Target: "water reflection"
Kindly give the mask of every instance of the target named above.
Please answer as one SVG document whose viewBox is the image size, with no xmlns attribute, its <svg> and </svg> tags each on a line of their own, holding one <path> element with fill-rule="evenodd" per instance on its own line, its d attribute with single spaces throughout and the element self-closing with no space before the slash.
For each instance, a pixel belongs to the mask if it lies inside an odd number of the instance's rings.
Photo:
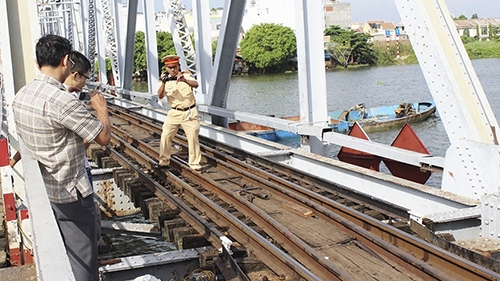
<svg viewBox="0 0 500 281">
<path fill-rule="evenodd" d="M 166 241 L 164 237 L 156 237 L 144 235 L 133 235 L 125 233 L 120 233 L 113 231 L 103 230 L 102 236 L 107 245 L 111 245 L 111 252 L 106 254 L 105 256 L 122 257 L 134 255 L 149 254 L 166 251 L 176 250 L 176 245 Z M 149 223 L 149 221 L 144 219 L 143 214 L 136 214 L 138 215 L 112 218 L 113 222 L 143 223 Z"/>
</svg>

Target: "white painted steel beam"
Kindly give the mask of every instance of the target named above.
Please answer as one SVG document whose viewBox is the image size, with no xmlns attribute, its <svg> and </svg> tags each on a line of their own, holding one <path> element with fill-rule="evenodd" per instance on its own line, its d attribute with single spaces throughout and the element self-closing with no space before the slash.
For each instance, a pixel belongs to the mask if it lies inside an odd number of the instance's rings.
<svg viewBox="0 0 500 281">
<path fill-rule="evenodd" d="M 29 190 L 26 201 L 29 212 L 34 248 L 34 259 L 36 263 L 37 276 L 37 280 L 75 280 L 74 276 L 65 247 L 56 222 L 54 216 L 48 197 L 39 167 L 38 162 L 30 157 L 28 153 L 24 153 L 21 160 L 24 168 L 24 181 L 26 189 Z M 27 151 L 21 143 L 22 151 Z"/>
<path fill-rule="evenodd" d="M 441 189 L 479 200 L 484 195 L 498 192 L 500 187 L 500 178 L 490 176 L 499 172 L 498 165 L 490 163 L 500 163 L 500 150 L 498 145 L 499 126 L 457 31 L 453 20 L 444 0 L 394 0 L 397 6 L 409 38 L 415 52 L 449 138 L 451 145 L 446 154 L 445 169 Z"/>
<path fill-rule="evenodd" d="M 138 0 L 129 0 L 127 8 L 126 29 L 126 34 L 124 40 L 125 44 L 124 48 L 125 52 L 123 64 L 123 77 L 129 77 L 129 79 L 123 79 L 122 87 L 126 90 L 132 90 L 132 82 L 134 59 L 135 34 L 136 28 L 136 16 L 138 8 Z"/>
<path fill-rule="evenodd" d="M 142 0 L 143 8 L 144 12 L 145 26 L 146 29 L 145 34 L 146 51 L 147 67 L 148 89 L 150 93 L 154 93 L 158 90 L 159 86 L 159 67 L 158 63 L 157 42 L 156 30 L 155 23 L 155 19 L 154 2 L 146 0 Z M 131 77 L 127 78 L 131 80 Z"/>
<path fill-rule="evenodd" d="M 497 122 L 459 35 L 457 31 L 453 20 L 444 0 L 395 0 L 416 55 L 420 62 L 421 68 L 444 124 L 451 143 L 454 144 L 456 140 L 465 139 L 484 143 L 497 144 L 499 135 Z"/>
<path fill-rule="evenodd" d="M 181 280 L 194 270 L 192 268 L 199 268 L 203 251 L 203 247 L 196 249 L 188 249 L 177 251 L 160 252 L 158 253 L 134 256 L 120 258 L 120 262 L 100 267 L 100 271 L 104 277 L 103 279 L 108 281 L 139 280 L 155 280 L 150 276 L 146 277 L 145 273 L 150 272 L 163 280 Z"/>
<path fill-rule="evenodd" d="M 308 123 L 314 126 L 321 126 L 321 121 L 328 120 L 326 86 L 326 80 L 324 63 L 323 20 L 323 5 L 322 1 L 316 0 L 296 0 L 296 29 L 298 66 L 300 111 L 300 117 L 301 123 Z M 308 140 L 312 152 L 322 155 L 326 153 L 324 144 L 319 137 L 313 137 Z"/>
<path fill-rule="evenodd" d="M 310 136 L 320 139 L 322 139 L 324 133 L 332 130 L 328 125 L 328 121 L 326 120 L 319 121 L 316 123 L 305 123 L 283 119 L 243 112 L 235 111 L 213 106 L 199 105 L 198 108 L 200 112 L 205 112 L 217 116 L 221 116 L 228 119 L 234 119 L 261 125 L 301 135 Z"/>
<path fill-rule="evenodd" d="M 209 104 L 215 106 L 225 108 L 228 91 L 229 87 L 229 83 L 232 72 L 239 34 L 244 13 L 246 0 L 234 1 L 226 0 L 225 2 L 223 15 L 214 63 L 210 86 L 208 94 Z M 226 128 L 227 125 L 227 120 L 217 116 L 212 117 L 212 123 Z"/>
<path fill-rule="evenodd" d="M 106 32 L 104 26 L 104 15 L 105 13 L 103 9 L 103 2 L 108 0 L 95 0 L 95 9 L 96 21 L 95 32 L 96 36 L 95 41 L 97 46 L 97 50 L 96 55 L 97 55 L 99 74 L 98 72 L 99 81 L 104 84 L 107 84 L 108 82 L 106 66 L 107 49 L 107 45 Z"/>
<path fill-rule="evenodd" d="M 194 28 L 195 50 L 199 50 L 196 53 L 197 78 L 199 85 L 197 92 L 196 100 L 198 104 L 203 104 L 207 103 L 206 98 L 209 91 L 211 75 L 212 73 L 212 53 L 211 30 L 211 24 L 209 14 L 210 10 L 209 1 L 201 0 L 192 0 L 193 13 L 194 17 Z"/>
</svg>

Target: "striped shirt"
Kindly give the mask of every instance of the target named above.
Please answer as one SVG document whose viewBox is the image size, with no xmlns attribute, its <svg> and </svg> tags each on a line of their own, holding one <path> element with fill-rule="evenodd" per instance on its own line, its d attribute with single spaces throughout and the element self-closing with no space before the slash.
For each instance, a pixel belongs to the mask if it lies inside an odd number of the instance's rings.
<svg viewBox="0 0 500 281">
<path fill-rule="evenodd" d="M 74 202 L 78 200 L 77 189 L 84 198 L 91 195 L 93 191 L 87 176 L 85 166 L 85 148 L 83 139 L 92 142 L 104 128 L 99 120 L 92 116 L 74 95 L 66 90 L 62 83 L 47 75 L 39 74 L 34 81 L 20 89 L 16 95 L 13 104 L 13 110 L 17 131 L 26 146 L 27 152 L 32 158 L 38 161 L 50 201 L 57 204 Z"/>
</svg>

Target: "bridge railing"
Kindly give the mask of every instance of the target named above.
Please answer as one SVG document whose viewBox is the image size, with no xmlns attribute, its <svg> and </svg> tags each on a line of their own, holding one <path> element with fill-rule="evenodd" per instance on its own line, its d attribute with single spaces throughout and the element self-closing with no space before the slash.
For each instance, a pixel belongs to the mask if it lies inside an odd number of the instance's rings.
<svg viewBox="0 0 500 281">
<path fill-rule="evenodd" d="M 39 166 L 37 161 L 30 157 L 28 153 L 24 153 L 21 159 L 22 163 L 26 200 L 25 204 L 29 211 L 29 220 L 31 228 L 31 235 L 33 247 L 34 260 L 36 264 L 37 280 L 66 280 L 70 281 L 75 279 L 62 238 L 53 213 L 42 177 Z M 20 139 L 20 151 L 27 151 L 24 146 Z"/>
</svg>

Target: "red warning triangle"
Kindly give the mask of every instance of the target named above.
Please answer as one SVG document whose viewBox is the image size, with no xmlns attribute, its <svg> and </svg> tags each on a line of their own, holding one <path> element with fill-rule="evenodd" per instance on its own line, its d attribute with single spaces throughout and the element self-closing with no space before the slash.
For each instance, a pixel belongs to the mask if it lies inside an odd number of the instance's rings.
<svg viewBox="0 0 500 281">
<path fill-rule="evenodd" d="M 378 156 L 350 148 L 346 147 L 342 147 L 339 152 L 337 156 L 340 161 L 348 163 L 369 169 L 379 171 L 380 159 Z M 348 135 L 354 137 L 360 138 L 361 139 L 370 140 L 369 138 L 359 124 L 355 122 Z"/>
<path fill-rule="evenodd" d="M 403 178 L 417 183 L 424 184 L 428 179 L 431 175 L 431 171 L 423 171 L 418 167 L 413 166 L 405 163 L 402 163 L 387 159 L 383 159 L 384 163 L 392 174 L 397 177 Z M 426 154 L 430 154 L 425 146 L 418 137 L 410 125 L 407 122 L 403 127 L 391 145 L 391 146 Z"/>
</svg>

